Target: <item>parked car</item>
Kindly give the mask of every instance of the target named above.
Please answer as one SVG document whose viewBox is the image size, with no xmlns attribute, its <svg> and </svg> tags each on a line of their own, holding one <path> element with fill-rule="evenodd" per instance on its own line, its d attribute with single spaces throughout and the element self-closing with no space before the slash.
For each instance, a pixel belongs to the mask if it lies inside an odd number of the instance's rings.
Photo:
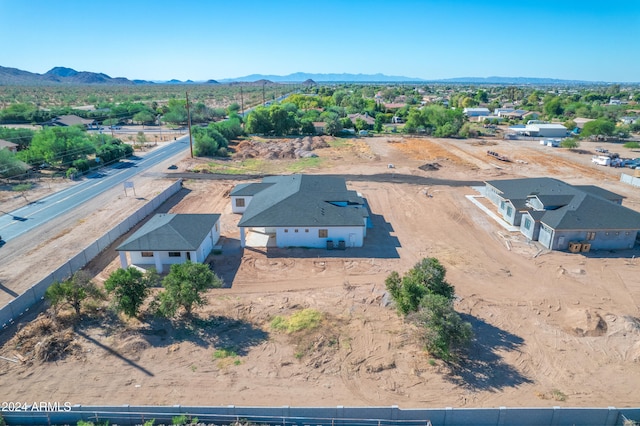
<svg viewBox="0 0 640 426">
<path fill-rule="evenodd" d="M 598 147 L 594 150 L 597 152 L 602 153 L 607 153 L 609 152 L 608 149 L 602 148 L 603 147 Z"/>
<path fill-rule="evenodd" d="M 636 158 L 636 159 L 627 160 L 624 166 L 632 169 L 639 168 L 640 166 L 640 158 Z"/>
</svg>

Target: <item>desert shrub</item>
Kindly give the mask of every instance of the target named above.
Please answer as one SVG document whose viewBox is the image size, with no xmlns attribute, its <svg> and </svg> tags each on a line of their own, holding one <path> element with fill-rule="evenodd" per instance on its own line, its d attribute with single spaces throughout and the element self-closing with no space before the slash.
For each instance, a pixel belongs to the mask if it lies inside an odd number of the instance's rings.
<svg viewBox="0 0 640 426">
<path fill-rule="evenodd" d="M 427 294 L 421 302 L 420 309 L 416 312 L 411 314 L 409 320 L 421 327 L 421 334 L 425 348 L 432 356 L 449 362 L 457 360 L 459 353 L 467 347 L 473 336 L 471 324 L 463 321 L 459 314 L 454 310 L 452 301 L 440 295 Z"/>
<path fill-rule="evenodd" d="M 423 298 L 428 294 L 435 294 L 440 295 L 449 300 L 453 300 L 455 289 L 445 280 L 446 270 L 439 262 L 436 258 L 425 258 L 417 264 L 402 277 L 395 270 L 390 274 L 385 281 L 386 287 L 394 301 L 399 312 L 403 315 L 417 311 Z"/>
<path fill-rule="evenodd" d="M 90 168 L 90 161 L 86 159 L 78 159 L 74 161 L 73 160 L 72 166 L 81 172 L 85 172 L 89 170 Z"/>
<path fill-rule="evenodd" d="M 294 313 L 287 318 L 282 316 L 275 316 L 271 322 L 271 326 L 274 330 L 281 331 L 288 333 L 292 333 L 303 330 L 311 330 L 317 328 L 320 324 L 322 320 L 322 313 L 314 309 L 308 308 Z"/>
</svg>

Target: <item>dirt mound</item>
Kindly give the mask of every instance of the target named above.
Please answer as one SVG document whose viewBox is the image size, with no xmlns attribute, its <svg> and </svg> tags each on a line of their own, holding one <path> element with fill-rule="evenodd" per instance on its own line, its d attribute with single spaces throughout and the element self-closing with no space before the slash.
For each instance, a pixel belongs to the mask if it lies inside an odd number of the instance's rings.
<svg viewBox="0 0 640 426">
<path fill-rule="evenodd" d="M 427 171 L 435 171 L 439 170 L 441 166 L 440 164 L 436 162 L 437 163 L 427 163 L 423 165 L 418 167 L 420 170 Z"/>
<path fill-rule="evenodd" d="M 53 319 L 46 316 L 41 316 L 35 321 L 28 324 L 17 333 L 12 340 L 12 345 L 23 360 L 37 360 L 43 362 L 55 361 L 80 352 L 81 348 L 79 344 L 75 339 L 75 334 L 70 327 L 64 325 L 57 319 Z"/>
<path fill-rule="evenodd" d="M 253 139 L 248 141 L 243 141 L 238 144 L 236 148 L 236 152 L 233 156 L 234 159 L 260 158 L 265 159 L 297 159 L 302 158 L 317 157 L 317 154 L 312 151 L 330 146 L 322 137 L 314 137 L 308 136 L 303 138 L 290 139 L 262 140 Z"/>
<path fill-rule="evenodd" d="M 565 322 L 564 329 L 570 333 L 580 337 L 589 336 L 593 337 L 605 335 L 608 329 L 607 324 L 600 314 L 593 312 L 588 309 L 572 309 L 574 310 L 569 310 L 565 316 Z"/>
<path fill-rule="evenodd" d="M 118 343 L 116 349 L 120 354 L 125 355 L 130 359 L 138 360 L 142 352 L 150 347 L 150 343 L 137 333 L 127 333 L 117 339 Z"/>
</svg>

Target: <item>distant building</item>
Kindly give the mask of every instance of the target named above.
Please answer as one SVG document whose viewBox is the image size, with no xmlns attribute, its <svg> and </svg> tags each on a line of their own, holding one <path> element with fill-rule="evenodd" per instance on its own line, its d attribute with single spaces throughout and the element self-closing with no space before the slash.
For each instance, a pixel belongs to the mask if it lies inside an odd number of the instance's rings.
<svg viewBox="0 0 640 426">
<path fill-rule="evenodd" d="M 358 113 L 356 114 L 348 114 L 347 116 L 352 122 L 355 125 L 357 119 L 360 119 L 367 123 L 367 124 L 371 130 L 372 129 L 375 123 L 375 118 L 371 117 L 367 113 L 363 114 Z"/>
<path fill-rule="evenodd" d="M 530 136 L 536 137 L 551 138 L 557 138 L 555 137 L 563 138 L 567 136 L 568 132 L 567 128 L 563 124 L 551 123 L 545 124 L 532 124 L 526 126 L 526 130 Z"/>
<path fill-rule="evenodd" d="M 5 140 L 0 139 L 0 149 L 6 149 L 12 152 L 17 152 L 18 148 L 19 145 Z"/>
<path fill-rule="evenodd" d="M 313 125 L 315 133 L 319 135 L 323 135 L 325 133 L 326 123 L 327 122 L 312 122 Z"/>
<path fill-rule="evenodd" d="M 490 116 L 490 110 L 487 108 L 464 108 L 463 113 L 468 117 Z"/>
<path fill-rule="evenodd" d="M 63 115 L 54 118 L 42 124 L 43 127 L 48 126 L 53 126 L 66 127 L 70 126 L 79 125 L 89 129 L 97 127 L 96 121 L 91 119 L 85 119 L 75 115 Z"/>
</svg>

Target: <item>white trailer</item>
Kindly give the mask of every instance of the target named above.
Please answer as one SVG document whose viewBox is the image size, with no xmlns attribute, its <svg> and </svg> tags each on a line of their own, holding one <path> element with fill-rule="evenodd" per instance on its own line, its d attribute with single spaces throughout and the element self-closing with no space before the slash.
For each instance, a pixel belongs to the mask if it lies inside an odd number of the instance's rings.
<svg viewBox="0 0 640 426">
<path fill-rule="evenodd" d="M 592 158 L 592 162 L 598 165 L 606 166 L 610 166 L 611 164 L 611 158 L 607 156 L 593 156 Z"/>
</svg>

